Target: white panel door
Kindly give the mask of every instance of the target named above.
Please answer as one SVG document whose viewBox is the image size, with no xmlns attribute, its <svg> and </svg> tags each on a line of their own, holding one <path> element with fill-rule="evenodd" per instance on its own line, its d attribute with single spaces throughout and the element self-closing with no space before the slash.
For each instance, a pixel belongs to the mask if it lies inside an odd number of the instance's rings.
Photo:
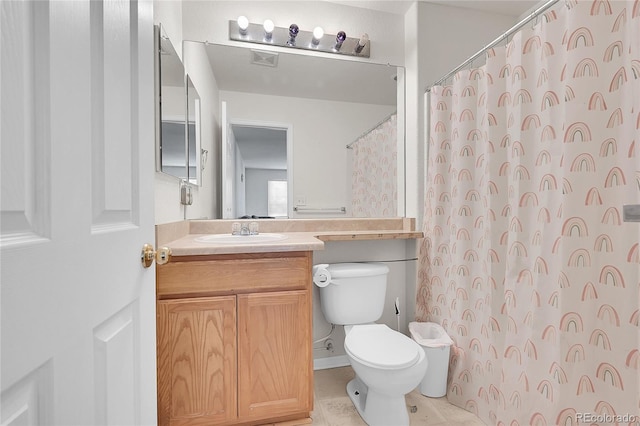
<svg viewBox="0 0 640 426">
<path fill-rule="evenodd" d="M 6 425 L 132 425 L 156 423 L 155 337 L 155 267 L 144 269 L 139 261 L 142 244 L 154 242 L 153 198 L 154 166 L 153 13 L 151 1 L 105 0 L 106 1 L 0 1 L 0 137 L 1 181 L 0 228 L 1 284 L 0 424 Z"/>
</svg>

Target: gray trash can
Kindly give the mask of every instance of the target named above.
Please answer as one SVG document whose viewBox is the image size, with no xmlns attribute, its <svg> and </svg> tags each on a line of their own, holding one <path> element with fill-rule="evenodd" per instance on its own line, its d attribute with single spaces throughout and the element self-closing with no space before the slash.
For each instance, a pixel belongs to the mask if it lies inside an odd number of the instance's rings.
<svg viewBox="0 0 640 426">
<path fill-rule="evenodd" d="M 446 395 L 446 391 L 449 361 L 450 349 L 453 342 L 444 329 L 439 324 L 427 322 L 409 322 L 409 329 L 411 336 L 417 343 L 421 345 L 426 354 L 428 365 L 426 373 L 420 385 L 420 393 L 429 397 L 441 397 Z"/>
</svg>

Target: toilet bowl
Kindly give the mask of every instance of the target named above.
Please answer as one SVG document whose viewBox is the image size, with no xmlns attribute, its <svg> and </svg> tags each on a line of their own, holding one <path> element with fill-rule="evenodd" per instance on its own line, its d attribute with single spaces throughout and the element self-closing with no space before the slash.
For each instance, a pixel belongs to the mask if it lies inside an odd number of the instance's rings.
<svg viewBox="0 0 640 426">
<path fill-rule="evenodd" d="M 345 350 L 356 375 L 347 385 L 347 393 L 363 420 L 370 426 L 396 426 L 409 425 L 409 418 L 404 395 L 410 392 L 419 385 L 427 369 L 427 360 L 424 350 L 413 340 L 383 324 L 368 324 L 366 325 L 346 326 Z"/>
<path fill-rule="evenodd" d="M 374 324 L 382 315 L 385 299 L 388 267 L 380 263 L 340 263 L 315 265 L 313 269 L 314 283 L 319 287 L 322 311 L 327 321 L 332 324 L 343 325 L 345 329 L 345 352 L 357 376 L 347 384 L 347 392 L 358 412 L 365 422 L 371 426 L 400 426 L 409 425 L 409 417 L 404 396 L 420 384 L 426 372 L 427 366 L 427 358 L 423 348 L 409 337 L 388 327 L 384 324 Z"/>
</svg>

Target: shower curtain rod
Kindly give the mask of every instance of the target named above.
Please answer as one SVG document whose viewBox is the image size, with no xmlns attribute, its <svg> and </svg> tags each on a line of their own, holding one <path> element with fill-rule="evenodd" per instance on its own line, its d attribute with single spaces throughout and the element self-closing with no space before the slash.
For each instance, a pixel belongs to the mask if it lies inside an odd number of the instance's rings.
<svg viewBox="0 0 640 426">
<path fill-rule="evenodd" d="M 354 144 L 361 138 L 377 128 L 378 127 L 390 119 L 393 115 L 397 114 L 397 111 L 394 111 L 394 112 L 390 114 L 382 120 L 372 127 L 361 134 L 352 142 L 346 145 L 347 150 L 348 149 L 352 149 L 353 144 Z"/>
<path fill-rule="evenodd" d="M 426 92 L 430 92 L 433 87 L 439 85 L 453 75 L 465 67 L 479 57 L 488 50 L 499 44 L 532 20 L 539 16 L 543 12 L 561 0 L 550 0 L 536 9 L 525 18 L 520 21 L 504 33 L 465 61 L 457 67 L 429 86 L 426 90 Z"/>
</svg>

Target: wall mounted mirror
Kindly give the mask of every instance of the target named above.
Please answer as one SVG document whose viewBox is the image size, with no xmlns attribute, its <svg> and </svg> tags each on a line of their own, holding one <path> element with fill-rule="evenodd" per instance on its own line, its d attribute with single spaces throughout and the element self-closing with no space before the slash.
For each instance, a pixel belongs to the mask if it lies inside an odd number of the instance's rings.
<svg viewBox="0 0 640 426">
<path fill-rule="evenodd" d="M 187 135 L 188 157 L 188 180 L 191 184 L 201 186 L 202 172 L 208 157 L 208 152 L 201 149 L 200 139 L 201 135 L 200 128 L 201 124 L 200 107 L 200 96 L 188 74 L 186 79 L 187 85 L 187 124 L 188 130 Z"/>
<path fill-rule="evenodd" d="M 335 59 L 329 56 L 266 51 L 255 48 L 205 43 L 203 48 L 184 49 L 189 52 L 206 52 L 208 62 L 219 91 L 219 98 L 211 102 L 226 105 L 219 121 L 222 129 L 221 182 L 216 190 L 222 199 L 222 219 L 249 216 L 281 217 L 282 210 L 271 215 L 266 201 L 256 207 L 256 199 L 269 200 L 269 181 L 287 180 L 287 217 L 296 218 L 319 217 L 386 217 L 404 215 L 404 119 L 388 119 L 404 109 L 404 68 L 358 60 Z M 363 203 L 378 204 L 382 198 L 391 198 L 392 209 L 378 209 L 356 215 L 356 190 L 353 181 L 358 178 L 360 171 L 354 169 L 356 149 L 347 149 L 346 145 L 361 146 L 360 152 L 375 162 L 380 150 L 367 142 L 358 142 L 388 120 L 394 126 L 385 133 L 392 136 L 393 152 L 376 164 L 360 164 L 368 169 L 391 174 L 385 185 L 392 195 L 381 194 L 378 188 L 373 189 L 375 199 L 368 197 Z M 246 188 L 252 176 L 275 176 L 273 163 L 264 152 L 277 152 L 268 146 L 274 128 L 290 128 L 291 147 L 285 151 L 289 158 L 281 158 L 280 177 L 256 180 L 260 186 Z M 279 199 L 283 197 L 281 184 L 271 184 L 279 187 Z M 265 134 L 260 133 L 260 127 L 265 128 Z M 232 144 L 229 135 L 235 140 Z"/>
<path fill-rule="evenodd" d="M 157 72 L 156 76 L 158 97 L 158 119 L 156 159 L 156 170 L 184 180 L 188 179 L 187 158 L 186 126 L 185 69 L 171 41 L 160 25 L 155 27 L 157 48 Z"/>
</svg>

